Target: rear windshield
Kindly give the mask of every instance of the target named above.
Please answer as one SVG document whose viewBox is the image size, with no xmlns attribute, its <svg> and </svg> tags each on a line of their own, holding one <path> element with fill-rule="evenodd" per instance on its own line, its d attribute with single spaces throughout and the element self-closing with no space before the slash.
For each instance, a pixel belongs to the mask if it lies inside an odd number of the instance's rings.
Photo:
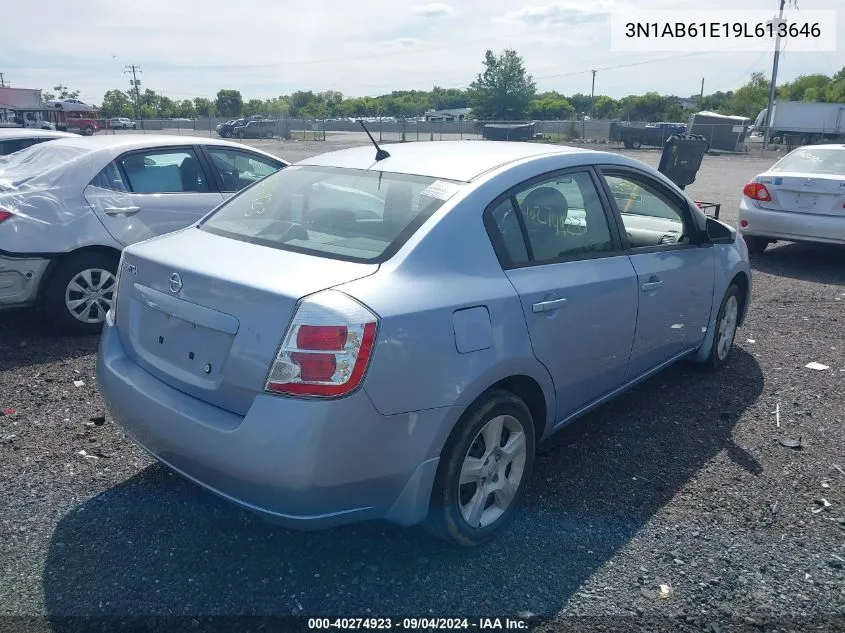
<svg viewBox="0 0 845 633">
<path fill-rule="evenodd" d="M 86 148 L 50 142 L 41 142 L 35 145 L 0 158 L 0 182 L 7 181 L 16 181 L 21 177 L 29 178 L 39 175 L 62 165 L 87 152 Z"/>
<path fill-rule="evenodd" d="M 776 172 L 790 172 L 845 175 L 845 148 L 800 148 L 787 155 L 770 170 Z"/>
<path fill-rule="evenodd" d="M 292 165 L 262 180 L 225 204 L 203 222 L 200 228 L 224 236 L 282 249 L 366 262 L 380 261 L 389 257 L 449 198 L 461 188 L 462 183 L 428 177 L 364 170 Z"/>
</svg>

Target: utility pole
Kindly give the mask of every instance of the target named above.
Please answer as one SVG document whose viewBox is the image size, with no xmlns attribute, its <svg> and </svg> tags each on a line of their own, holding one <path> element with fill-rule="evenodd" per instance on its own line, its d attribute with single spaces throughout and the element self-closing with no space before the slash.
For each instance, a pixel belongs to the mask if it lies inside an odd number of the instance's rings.
<svg viewBox="0 0 845 633">
<path fill-rule="evenodd" d="M 702 105 L 704 96 L 704 83 L 705 79 L 703 76 L 701 82 L 700 96 L 699 107 Z"/>
<path fill-rule="evenodd" d="M 136 73 L 143 73 L 139 66 L 133 64 L 125 66 L 124 74 L 132 73 L 132 82 L 135 105 L 135 111 L 136 119 L 140 119 L 140 98 L 139 87 L 140 83 L 137 79 Z"/>
<path fill-rule="evenodd" d="M 592 79 L 591 96 L 590 115 L 591 121 L 594 117 L 594 101 L 595 85 L 595 81 L 597 70 L 592 70 Z"/>
<path fill-rule="evenodd" d="M 0 87 L 6 87 L 6 85 L 4 77 L 4 73 L 0 72 Z"/>
<path fill-rule="evenodd" d="M 780 0 L 780 5 L 779 14 L 776 27 L 778 34 L 776 37 L 770 91 L 766 116 L 766 125 L 761 155 L 767 150 L 770 136 L 770 129 L 773 118 L 773 108 L 776 95 L 776 84 L 779 60 L 780 52 L 780 31 L 779 26 L 782 21 L 785 4 L 786 0 Z"/>
</svg>

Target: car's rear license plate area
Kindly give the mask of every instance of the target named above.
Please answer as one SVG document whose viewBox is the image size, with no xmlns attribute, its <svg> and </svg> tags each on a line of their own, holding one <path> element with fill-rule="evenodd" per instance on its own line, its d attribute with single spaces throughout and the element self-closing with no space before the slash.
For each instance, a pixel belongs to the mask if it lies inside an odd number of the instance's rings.
<svg viewBox="0 0 845 633">
<path fill-rule="evenodd" d="M 146 305 L 138 304 L 139 314 L 138 326 L 135 331 L 139 333 L 138 345 L 161 370 L 166 371 L 177 369 L 203 381 L 217 382 L 232 343 L 233 335 L 196 324 L 171 315 Z"/>
</svg>

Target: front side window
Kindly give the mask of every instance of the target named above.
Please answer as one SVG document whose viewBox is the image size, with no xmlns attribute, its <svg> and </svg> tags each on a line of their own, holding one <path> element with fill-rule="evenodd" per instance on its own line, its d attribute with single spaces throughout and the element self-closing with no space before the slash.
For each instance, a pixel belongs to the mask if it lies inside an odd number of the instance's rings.
<svg viewBox="0 0 845 633">
<path fill-rule="evenodd" d="M 170 193 L 197 193 L 208 192 L 208 187 L 201 167 L 192 148 L 176 150 L 137 152 L 126 155 L 118 159 L 130 191 L 141 194 Z"/>
<path fill-rule="evenodd" d="M 652 183 L 648 183 L 644 177 L 635 177 L 627 175 L 606 174 L 605 179 L 621 216 L 631 248 L 645 248 L 664 245 L 689 243 L 690 239 L 685 227 L 685 213 L 680 204 L 660 190 L 658 186 Z"/>
<path fill-rule="evenodd" d="M 261 156 L 229 148 L 208 148 L 212 164 L 219 176 L 223 192 L 236 192 L 274 173 L 280 169 L 281 165 Z"/>
<path fill-rule="evenodd" d="M 277 248 L 360 261 L 379 261 L 389 249 L 398 247 L 432 214 L 462 187 L 460 183 L 427 177 L 366 170 L 305 166 L 294 166 L 285 168 L 245 191 L 220 208 L 201 225 L 202 229 L 225 236 Z"/>
<path fill-rule="evenodd" d="M 507 257 L 511 264 L 539 263 L 585 257 L 612 252 L 614 247 L 607 219 L 593 179 L 588 172 L 578 172 L 562 175 L 556 175 L 517 190 L 506 200 L 491 211 L 491 217 L 507 251 Z"/>
</svg>

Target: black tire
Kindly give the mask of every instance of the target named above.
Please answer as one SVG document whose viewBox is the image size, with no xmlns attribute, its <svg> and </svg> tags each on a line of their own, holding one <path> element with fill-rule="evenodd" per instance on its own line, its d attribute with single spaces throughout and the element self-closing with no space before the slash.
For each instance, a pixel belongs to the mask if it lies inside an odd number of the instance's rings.
<svg viewBox="0 0 845 633">
<path fill-rule="evenodd" d="M 631 140 L 631 144 L 633 149 L 640 149 L 642 145 L 642 143 L 640 139 L 636 138 Z"/>
<path fill-rule="evenodd" d="M 632 149 L 633 147 L 631 141 L 627 140 L 623 142 L 624 147 L 627 149 Z"/>
<path fill-rule="evenodd" d="M 768 245 L 773 241 L 767 238 L 758 236 L 745 235 L 743 238 L 750 254 L 754 256 L 758 256 L 763 255 Z"/>
<path fill-rule="evenodd" d="M 735 324 L 726 352 L 720 356 L 719 348 L 720 346 L 720 325 L 724 317 L 728 305 L 732 297 L 736 302 L 736 324 L 742 313 L 745 299 L 744 294 L 737 284 L 731 284 L 728 288 L 724 296 L 717 316 L 714 337 L 711 346 L 710 353 L 706 362 L 706 367 L 711 370 L 716 370 L 723 366 L 728 360 L 735 339 L 736 329 Z"/>
<path fill-rule="evenodd" d="M 230 131 L 224 131 L 222 135 L 225 138 L 231 138 L 232 136 L 232 132 Z"/>
<path fill-rule="evenodd" d="M 45 284 L 42 295 L 44 312 L 47 319 L 63 333 L 70 334 L 96 334 L 102 330 L 102 321 L 95 323 L 86 323 L 73 316 L 66 304 L 65 298 L 67 289 L 71 281 L 82 272 L 89 269 L 98 269 L 107 271 L 115 276 L 119 258 L 115 255 L 99 252 L 83 252 L 68 256 L 58 262 L 55 269 Z M 113 293 L 117 286 L 110 286 Z"/>
<path fill-rule="evenodd" d="M 88 127 L 83 130 L 83 135 L 86 136 L 90 136 L 94 133 L 92 128 Z"/>
<path fill-rule="evenodd" d="M 430 533 L 455 545 L 469 547 L 477 546 L 493 538 L 505 526 L 519 506 L 529 482 L 533 465 L 535 446 L 534 424 L 530 411 L 524 401 L 508 391 L 493 390 L 470 407 L 463 415 L 453 430 L 442 451 L 430 501 L 429 512 L 423 526 Z M 522 476 L 512 500 L 501 516 L 485 527 L 472 528 L 462 516 L 459 505 L 459 482 L 464 459 L 473 446 L 480 431 L 491 419 L 502 415 L 512 416 L 523 429 L 525 440 L 525 458 Z"/>
</svg>

